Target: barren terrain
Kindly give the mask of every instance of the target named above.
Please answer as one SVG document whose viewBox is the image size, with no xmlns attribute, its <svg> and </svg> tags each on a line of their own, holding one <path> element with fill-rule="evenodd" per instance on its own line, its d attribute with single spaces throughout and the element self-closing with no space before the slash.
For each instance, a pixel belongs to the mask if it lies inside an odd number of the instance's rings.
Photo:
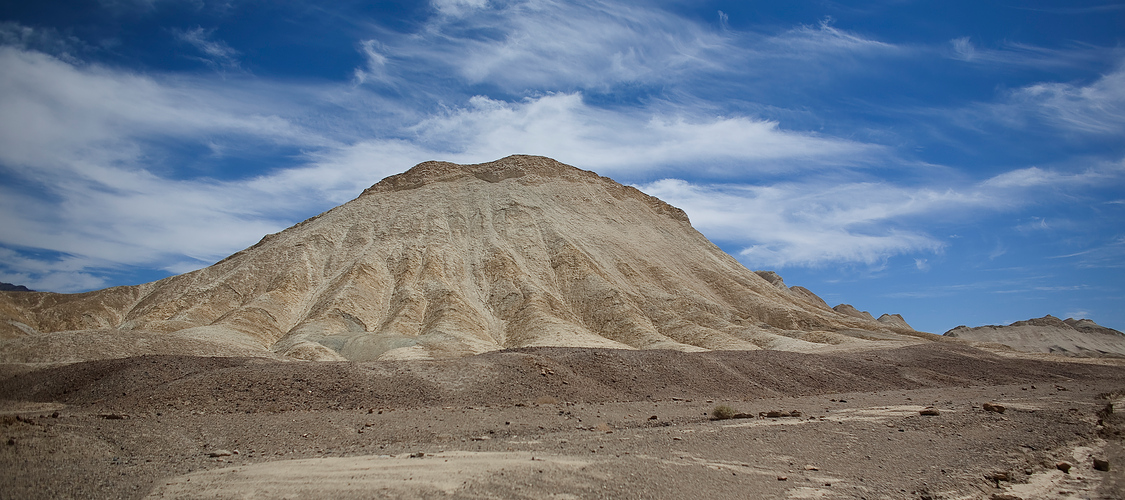
<svg viewBox="0 0 1125 500">
<path fill-rule="evenodd" d="M 1125 373 L 1119 360 L 1045 361 L 997 355 L 948 341 L 883 349 L 814 354 L 773 351 L 721 351 L 697 353 L 558 348 L 515 349 L 450 360 L 366 362 L 283 362 L 269 359 L 178 356 L 146 356 L 54 366 L 2 364 L 1 398 L 0 498 L 995 498 L 1122 498 L 1124 455 L 1120 414 L 1105 410 L 1125 393 Z M 721 404 L 756 417 L 713 421 L 711 411 Z M 1109 472 L 1093 470 L 1093 458 L 1109 460 Z M 984 410 L 984 403 L 1004 406 L 1004 413 Z M 1073 466 L 1066 475 L 1055 467 L 1062 460 Z M 797 410 L 799 416 L 756 416 Z"/>
</svg>

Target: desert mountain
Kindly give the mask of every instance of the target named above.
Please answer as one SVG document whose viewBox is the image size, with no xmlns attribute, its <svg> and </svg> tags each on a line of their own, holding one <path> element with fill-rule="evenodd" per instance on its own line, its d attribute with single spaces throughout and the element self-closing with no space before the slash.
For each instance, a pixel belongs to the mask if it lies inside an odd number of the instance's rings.
<svg viewBox="0 0 1125 500">
<path fill-rule="evenodd" d="M 1061 320 L 1050 315 L 1039 318 L 1015 322 L 1007 326 L 991 325 L 976 327 L 959 326 L 946 332 L 944 336 L 964 340 L 1002 344 L 1019 351 L 1030 352 L 1043 352 L 1085 357 L 1116 356 L 1125 356 L 1125 334 L 1119 331 L 1101 326 L 1089 319 L 1072 319 Z"/>
<path fill-rule="evenodd" d="M 0 291 L 33 291 L 22 285 L 17 285 L 9 283 L 4 282 L 0 282 Z"/>
<path fill-rule="evenodd" d="M 386 359 L 445 358 L 524 346 L 568 346 L 679 350 L 772 349 L 808 351 L 839 344 L 859 345 L 874 340 L 920 340 L 900 316 L 891 322 L 832 309 L 812 292 L 748 270 L 693 229 L 684 211 L 613 180 L 543 157 L 515 156 L 474 166 L 430 161 L 376 183 L 354 200 L 276 234 L 205 269 L 145 284 L 70 295 L 34 292 L 0 293 L 0 351 L 14 361 L 31 361 L 44 349 L 75 357 L 117 357 L 156 351 L 241 355 L 261 353 L 307 359 Z"/>
</svg>

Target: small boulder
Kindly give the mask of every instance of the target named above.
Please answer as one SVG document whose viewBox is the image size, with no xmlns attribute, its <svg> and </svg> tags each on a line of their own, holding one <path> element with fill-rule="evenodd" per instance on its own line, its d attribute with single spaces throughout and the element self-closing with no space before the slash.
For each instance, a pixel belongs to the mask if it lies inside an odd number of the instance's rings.
<svg viewBox="0 0 1125 500">
<path fill-rule="evenodd" d="M 1059 470 L 1065 473 L 1069 474 L 1069 471 L 1072 467 L 1072 465 L 1065 461 L 1061 461 L 1056 463 L 1055 467 Z"/>
<path fill-rule="evenodd" d="M 223 449 L 218 449 L 220 450 L 215 450 L 207 453 L 208 456 L 214 458 L 232 456 L 233 452 Z"/>
<path fill-rule="evenodd" d="M 919 411 L 920 415 L 925 416 L 936 416 L 940 414 L 939 410 L 935 408 L 927 408 Z"/>
<path fill-rule="evenodd" d="M 1004 414 L 1007 408 L 1002 405 L 991 403 L 984 403 L 982 406 L 985 411 L 986 411 Z"/>
<path fill-rule="evenodd" d="M 1110 466 L 1109 461 L 1095 458 L 1093 460 L 1093 466 L 1095 470 L 1102 471 L 1110 471 Z"/>
</svg>

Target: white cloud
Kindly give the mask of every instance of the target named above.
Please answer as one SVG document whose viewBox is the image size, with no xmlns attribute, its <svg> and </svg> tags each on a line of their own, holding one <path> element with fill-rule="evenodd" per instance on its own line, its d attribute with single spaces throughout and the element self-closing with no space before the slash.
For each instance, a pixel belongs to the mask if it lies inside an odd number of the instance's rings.
<svg viewBox="0 0 1125 500">
<path fill-rule="evenodd" d="M 88 45 L 78 38 L 71 35 L 64 35 L 54 28 L 35 28 L 4 20 L 0 25 L 0 46 L 16 47 L 25 50 L 34 50 L 50 54 L 60 59 L 73 63 L 79 62 L 79 55 L 93 50 Z"/>
<path fill-rule="evenodd" d="M 400 38 L 393 43 L 392 56 L 426 67 L 436 64 L 450 68 L 463 79 L 471 83 L 488 82 L 510 89 L 583 87 L 594 88 L 619 82 L 664 80 L 673 73 L 707 68 L 727 47 L 723 37 L 694 23 L 664 11 L 644 7 L 601 2 L 581 3 L 536 0 L 485 5 L 481 2 L 455 1 L 436 2 L 436 6 L 444 13 L 456 12 L 455 18 L 438 17 L 422 32 Z"/>
<path fill-rule="evenodd" d="M 1039 117 L 1043 120 L 1065 130 L 1094 134 L 1109 134 L 1125 137 L 1125 63 L 1114 71 L 1101 77 L 1089 85 L 1081 86 L 1065 83 L 1041 83 L 1022 88 L 1011 95 L 1008 106 Z"/>
<path fill-rule="evenodd" d="M 718 26 L 712 26 L 651 6 L 605 2 L 574 2 L 535 0 L 493 2 L 445 0 L 433 4 L 440 13 L 415 33 L 378 32 L 380 49 L 374 57 L 367 42 L 360 48 L 368 57 L 368 67 L 357 70 L 357 80 L 363 81 L 373 65 L 399 80 L 400 86 L 426 86 L 437 75 L 450 74 L 469 84 L 489 84 L 518 94 L 529 90 L 605 90 L 622 84 L 675 85 L 710 75 L 740 75 L 755 80 L 769 78 L 799 81 L 811 73 L 820 77 L 838 67 L 853 67 L 850 57 L 902 54 L 907 50 L 834 27 L 828 19 L 814 26 L 802 26 L 774 35 L 729 30 L 727 14 L 720 12 Z"/>
<path fill-rule="evenodd" d="M 858 161 L 878 153 L 880 148 L 867 144 L 783 130 L 774 122 L 738 117 L 701 117 L 682 114 L 659 114 L 648 110 L 610 111 L 586 105 L 580 94 L 551 94 L 515 103 L 499 101 L 480 96 L 471 99 L 468 106 L 423 121 L 412 129 L 417 135 L 417 142 L 436 151 L 448 151 L 459 159 L 478 161 L 498 158 L 517 152 L 539 154 L 608 173 L 619 173 L 637 169 L 653 170 L 675 166 L 700 171 L 717 161 L 726 169 L 736 160 L 738 167 L 729 169 L 727 175 L 781 168 L 815 169 L 845 161 Z"/>
<path fill-rule="evenodd" d="M 228 97 L 186 84 L 162 83 L 148 77 L 112 71 L 95 66 L 80 68 L 43 53 L 0 46 L 0 162 L 10 167 L 66 168 L 76 159 L 92 160 L 107 164 L 129 161 L 138 153 L 139 141 L 161 135 L 198 138 L 207 134 L 236 134 L 304 144 L 313 139 L 304 131 L 276 116 L 257 114 L 235 96 Z"/>
<path fill-rule="evenodd" d="M 390 79 L 387 73 L 387 58 L 381 51 L 378 41 L 374 40 L 366 40 L 360 43 L 360 48 L 367 62 L 366 67 L 362 69 L 358 68 L 354 70 L 354 76 L 357 83 L 362 84 L 370 80 L 382 81 L 386 82 Z"/>
<path fill-rule="evenodd" d="M 249 182 L 183 178 L 183 173 L 160 165 L 162 141 L 186 145 L 224 143 L 236 147 L 259 144 L 319 145 L 325 140 L 279 117 L 254 113 L 240 92 L 215 92 L 193 81 L 157 79 L 90 66 L 79 67 L 46 54 L 0 46 L 0 175 L 6 180 L 0 188 L 0 243 L 11 248 L 41 249 L 66 255 L 83 265 L 74 269 L 49 260 L 51 270 L 33 265 L 33 258 L 4 261 L 2 272 L 30 277 L 24 281 L 46 289 L 72 290 L 90 285 L 92 269 L 131 265 L 181 268 L 210 262 L 290 223 L 288 218 L 309 206 L 285 206 L 294 200 L 282 200 L 267 192 L 248 188 Z M 181 178 L 163 177 L 158 171 Z"/>
<path fill-rule="evenodd" d="M 1058 190 L 1088 185 L 1093 177 L 1107 184 L 1125 182 L 1125 172 L 1111 166 L 1100 170 L 1092 170 L 1079 174 L 1068 174 L 1032 168 L 1008 172 L 971 185 L 954 188 L 932 186 L 908 187 L 886 182 L 845 182 L 834 184 L 814 182 L 786 182 L 769 185 L 702 185 L 676 179 L 668 179 L 638 186 L 642 190 L 685 210 L 696 228 L 712 239 L 741 247 L 739 257 L 751 267 L 818 266 L 834 263 L 878 265 L 892 256 L 941 252 L 948 244 L 926 232 L 925 227 L 978 217 L 982 213 L 1012 210 L 1048 199 L 1030 195 L 1045 185 Z M 925 258 L 915 257 L 917 269 L 926 270 L 929 266 Z M 989 257 L 994 259 L 1007 252 L 999 245 Z"/>
<path fill-rule="evenodd" d="M 888 223 L 921 210 L 916 201 L 933 193 L 912 193 L 886 185 L 860 183 L 835 187 L 810 184 L 780 184 L 769 186 L 716 186 L 694 185 L 681 180 L 662 180 L 638 188 L 685 210 L 696 228 L 713 239 L 742 246 L 739 256 L 752 267 L 816 266 L 832 263 L 861 263 L 875 265 L 890 256 L 918 252 L 938 252 L 944 246 L 939 240 L 921 232 L 894 227 Z"/>
<path fill-rule="evenodd" d="M 178 39 L 195 47 L 206 56 L 198 59 L 217 69 L 220 68 L 237 69 L 239 65 L 238 58 L 239 52 L 232 48 L 223 41 L 214 38 L 214 29 L 205 29 L 200 27 L 191 30 L 174 32 Z"/>
<path fill-rule="evenodd" d="M 444 15 L 459 17 L 465 15 L 471 11 L 487 7 L 489 3 L 488 0 L 433 0 L 431 4 L 435 10 Z"/>
<path fill-rule="evenodd" d="M 774 57 L 822 58 L 826 56 L 888 54 L 907 52 L 904 48 L 888 43 L 875 40 L 853 33 L 835 28 L 831 18 L 826 18 L 815 26 L 804 25 L 791 30 L 779 36 L 767 39 L 766 45 L 780 50 L 771 50 Z"/>
<path fill-rule="evenodd" d="M 1018 130 L 1042 130 L 1054 135 L 1060 141 L 1079 139 L 1104 139 L 1125 135 L 1125 58 L 1118 58 L 1116 69 L 1085 85 L 1060 82 L 1039 82 L 1007 92 L 996 102 L 980 103 L 948 113 L 965 126 L 976 129 L 979 122 L 994 123 Z"/>
<path fill-rule="evenodd" d="M 255 113 L 259 109 L 285 110 L 271 101 L 270 89 L 261 95 L 234 82 L 222 86 L 203 80 L 184 80 L 123 73 L 92 65 L 79 67 L 45 54 L 0 46 L 0 174 L 19 182 L 0 187 L 0 225 L 6 228 L 0 243 L 11 248 L 42 249 L 67 255 L 86 264 L 50 275 L 55 289 L 72 290 L 89 284 L 92 269 L 142 265 L 180 272 L 208 264 L 296 221 L 349 199 L 379 179 L 430 158 L 479 163 L 516 153 L 544 154 L 607 174 L 662 167 L 668 172 L 736 162 L 747 172 L 785 167 L 818 168 L 877 153 L 879 148 L 864 144 L 784 130 L 776 123 L 743 117 L 697 116 L 672 107 L 617 112 L 589 106 L 578 93 L 548 94 L 511 103 L 477 96 L 464 105 L 408 124 L 395 117 L 402 137 L 371 138 L 342 142 L 331 141 L 283 116 Z M 250 144 L 293 144 L 306 146 L 298 165 L 225 180 L 189 174 L 160 165 L 162 141 L 203 147 L 215 155 Z M 3 272 L 31 277 L 27 282 L 44 288 L 49 273 L 25 260 L 6 262 Z M 333 135 L 363 137 L 363 133 L 336 131 Z M 314 101 L 323 87 L 301 97 Z M 69 286 L 61 281 L 66 272 L 75 278 Z"/>
</svg>

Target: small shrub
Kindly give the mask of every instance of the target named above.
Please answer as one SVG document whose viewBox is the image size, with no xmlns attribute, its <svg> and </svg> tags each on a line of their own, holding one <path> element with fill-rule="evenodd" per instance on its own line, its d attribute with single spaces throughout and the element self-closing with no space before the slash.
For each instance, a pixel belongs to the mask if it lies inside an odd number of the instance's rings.
<svg viewBox="0 0 1125 500">
<path fill-rule="evenodd" d="M 712 416 L 716 419 L 730 419 L 734 417 L 736 413 L 734 409 L 729 406 L 725 405 L 721 405 L 715 407 L 712 412 Z"/>
</svg>

